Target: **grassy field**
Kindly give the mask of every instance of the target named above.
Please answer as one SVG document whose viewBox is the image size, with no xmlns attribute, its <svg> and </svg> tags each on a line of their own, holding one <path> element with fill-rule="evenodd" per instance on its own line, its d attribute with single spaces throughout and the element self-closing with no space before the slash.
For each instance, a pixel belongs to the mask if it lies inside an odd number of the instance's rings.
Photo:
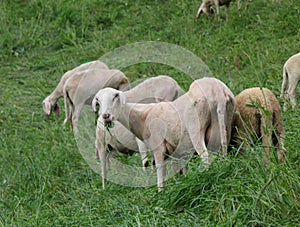
<svg viewBox="0 0 300 227">
<path fill-rule="evenodd" d="M 200 161 L 196 156 L 188 164 L 188 173 L 184 176 L 176 176 L 167 182 L 164 192 L 157 193 L 157 187 L 143 188 L 126 187 L 109 182 L 106 190 L 102 190 L 101 177 L 91 169 L 81 155 L 70 128 L 62 126 L 64 115 L 47 117 L 43 112 L 41 102 L 56 86 L 64 72 L 86 62 L 97 59 L 119 47 L 136 42 L 157 41 L 178 45 L 197 55 L 207 64 L 214 76 L 224 81 L 235 95 L 247 87 L 264 86 L 279 95 L 282 78 L 282 67 L 287 58 L 300 51 L 300 2 L 296 0 L 287 0 L 275 4 L 273 0 L 253 0 L 249 9 L 238 12 L 236 2 L 232 3 L 229 22 L 225 22 L 225 11 L 222 7 L 220 22 L 209 16 L 204 16 L 195 22 L 195 15 L 200 4 L 200 0 L 170 0 L 166 1 L 152 0 L 115 0 L 58 0 L 54 1 L 38 0 L 0 0 L 0 181 L 0 226 L 191 226 L 300 226 L 300 174 L 299 153 L 300 115 L 299 108 L 282 113 L 286 132 L 287 163 L 281 164 L 274 160 L 267 164 L 262 161 L 262 148 L 259 144 L 242 155 L 231 154 L 225 160 L 216 158 L 207 172 L 200 172 L 198 168 Z M 172 67 L 154 63 L 141 63 L 121 69 L 132 81 L 161 74 L 173 75 L 185 90 L 190 82 L 190 77 Z M 63 108 L 63 99 L 58 103 Z"/>
</svg>

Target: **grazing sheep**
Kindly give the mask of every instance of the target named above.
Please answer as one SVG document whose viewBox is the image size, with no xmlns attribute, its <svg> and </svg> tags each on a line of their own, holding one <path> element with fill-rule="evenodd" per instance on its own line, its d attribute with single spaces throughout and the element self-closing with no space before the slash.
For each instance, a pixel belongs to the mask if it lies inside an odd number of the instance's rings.
<svg viewBox="0 0 300 227">
<path fill-rule="evenodd" d="M 78 121 L 81 110 L 85 104 L 90 105 L 93 98 L 98 91 L 103 88 L 107 87 L 111 87 L 120 90 L 126 90 L 130 88 L 129 82 L 127 78 L 121 71 L 117 70 L 93 69 L 78 72 L 67 80 L 63 88 L 65 111 L 66 116 L 64 122 L 64 124 L 70 121 L 72 127 L 75 134 L 79 133 L 78 132 Z"/>
<path fill-rule="evenodd" d="M 105 189 L 106 183 L 107 169 L 109 166 L 109 159 L 106 147 L 109 148 L 110 152 L 112 155 L 117 151 L 127 155 L 131 155 L 135 152 L 139 150 L 142 158 L 142 164 L 144 171 L 149 164 L 147 157 L 147 150 L 143 142 L 136 138 L 134 134 L 117 121 L 115 121 L 115 125 L 108 133 L 100 117 L 97 122 L 96 135 L 96 153 L 101 162 L 102 184 L 103 189 Z M 127 101 L 134 103 L 147 103 L 165 101 L 173 101 L 180 95 L 181 91 L 179 86 L 175 80 L 170 77 L 161 75 L 156 77 L 150 78 L 144 81 L 135 87 L 124 93 Z M 95 112 L 97 103 L 95 98 L 92 105 Z"/>
<path fill-rule="evenodd" d="M 199 8 L 197 12 L 196 18 L 200 18 L 198 17 L 203 13 L 208 13 L 213 14 L 214 12 L 213 8 L 212 7 L 213 3 L 216 6 L 218 18 L 221 19 L 219 18 L 220 10 L 220 6 L 221 6 L 225 5 L 226 9 L 226 20 L 228 20 L 229 16 L 229 8 L 231 1 L 232 0 L 203 0 L 203 1 Z M 238 10 L 240 10 L 241 6 L 241 0 L 238 0 Z M 246 0 L 246 8 L 248 8 L 249 2 L 249 0 Z"/>
<path fill-rule="evenodd" d="M 57 103 L 58 99 L 62 97 L 63 95 L 63 88 L 66 81 L 77 72 L 89 69 L 95 68 L 104 69 L 108 69 L 108 66 L 102 62 L 97 60 L 98 61 L 94 61 L 82 64 L 79 66 L 73 69 L 66 72 L 62 77 L 60 81 L 54 91 L 48 96 L 44 99 L 42 103 L 44 112 L 48 115 L 50 115 L 53 111 L 58 114 L 59 114 L 59 107 Z"/>
<path fill-rule="evenodd" d="M 249 144 L 254 138 L 261 139 L 263 145 L 266 152 L 270 152 L 271 147 L 276 146 L 277 154 L 278 159 L 284 159 L 284 131 L 280 105 L 274 94 L 269 89 L 265 88 L 254 87 L 244 90 L 236 96 L 236 110 L 233 121 L 232 140 L 237 146 L 241 146 L 243 143 Z"/>
<path fill-rule="evenodd" d="M 283 67 L 283 79 L 281 91 L 281 96 L 279 97 L 286 99 L 289 99 L 291 103 L 293 108 L 295 108 L 297 104 L 295 91 L 297 87 L 298 83 L 300 79 L 300 53 L 299 53 L 290 57 L 285 63 Z M 286 111 L 287 109 L 287 103 L 285 99 L 283 110 Z"/>
<path fill-rule="evenodd" d="M 157 180 L 158 190 L 161 191 L 163 186 L 166 168 L 164 163 L 164 159 L 167 155 L 176 156 L 195 149 L 205 164 L 209 164 L 208 150 L 217 151 L 221 148 L 223 155 L 226 155 L 231 132 L 231 126 L 235 103 L 234 96 L 224 83 L 214 78 L 204 78 L 194 81 L 190 86 L 189 91 L 172 102 L 162 102 L 154 104 L 140 104 L 126 103 L 126 97 L 123 92 L 110 88 L 106 88 L 98 92 L 94 98 L 94 102 L 100 103 L 99 114 L 99 118 L 108 125 L 113 121 L 117 120 L 137 136 L 141 140 L 145 143 L 148 149 L 153 152 L 155 164 L 157 171 Z"/>
</svg>

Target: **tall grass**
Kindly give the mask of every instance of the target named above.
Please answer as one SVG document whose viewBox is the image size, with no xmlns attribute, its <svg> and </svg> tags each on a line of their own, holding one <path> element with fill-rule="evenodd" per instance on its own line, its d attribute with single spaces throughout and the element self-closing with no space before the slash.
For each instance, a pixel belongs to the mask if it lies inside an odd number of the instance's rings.
<svg viewBox="0 0 300 227">
<path fill-rule="evenodd" d="M 299 215 L 300 208 L 299 137 L 299 108 L 282 113 L 286 134 L 287 161 L 284 165 L 272 159 L 268 164 L 262 160 L 263 150 L 260 145 L 250 148 L 242 155 L 231 154 L 224 159 L 217 158 L 205 173 L 199 169 L 199 157 L 194 157 L 188 164 L 188 173 L 184 176 L 179 175 L 168 181 L 163 192 L 158 194 L 156 188 L 131 188 L 109 183 L 106 190 L 102 190 L 100 176 L 92 171 L 80 154 L 70 128 L 62 125 L 63 115 L 46 117 L 42 110 L 41 102 L 55 87 L 64 72 L 82 63 L 97 59 L 106 53 L 126 44 L 143 41 L 161 41 L 179 45 L 199 56 L 209 67 L 216 77 L 224 81 L 235 94 L 248 87 L 266 86 L 276 94 L 280 93 L 282 67 L 287 58 L 300 50 L 300 1 L 288 0 L 277 3 L 271 0 L 252 1 L 248 10 L 237 11 L 235 2 L 231 5 L 230 20 L 226 22 L 223 7 L 220 22 L 209 16 L 204 16 L 196 22 L 194 18 L 200 1 L 173 0 L 159 1 L 64 0 L 51 1 L 41 0 L 1 0 L 0 7 L 0 148 L 0 222 L 3 226 L 89 225 L 128 226 L 274 226 L 295 226 L 300 224 Z M 185 90 L 190 82 L 188 76 L 173 68 L 165 65 L 142 63 L 122 69 L 131 81 L 160 74 L 172 75 Z M 59 99 L 59 105 L 63 108 L 63 101 Z"/>
</svg>

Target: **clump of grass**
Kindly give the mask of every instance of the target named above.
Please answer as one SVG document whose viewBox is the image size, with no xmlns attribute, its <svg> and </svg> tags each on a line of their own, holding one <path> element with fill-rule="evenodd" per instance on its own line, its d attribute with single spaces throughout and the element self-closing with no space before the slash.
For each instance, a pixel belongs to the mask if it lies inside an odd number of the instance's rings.
<svg viewBox="0 0 300 227">
<path fill-rule="evenodd" d="M 300 222 L 297 214 L 300 207 L 298 203 L 300 186 L 299 177 L 297 171 L 291 171 L 290 167 L 290 163 L 280 165 L 276 162 L 265 163 L 262 158 L 263 148 L 256 148 L 258 149 L 249 150 L 241 156 L 233 156 L 225 159 L 217 158 L 212 164 L 207 171 L 199 171 L 200 162 L 198 158 L 189 163 L 189 170 L 186 176 L 179 177 L 177 180 L 168 183 L 164 192 L 156 198 L 155 205 L 164 209 L 180 212 L 188 211 L 190 213 L 197 214 L 197 219 L 203 222 L 213 222 L 224 225 L 283 225 L 296 223 Z"/>
</svg>

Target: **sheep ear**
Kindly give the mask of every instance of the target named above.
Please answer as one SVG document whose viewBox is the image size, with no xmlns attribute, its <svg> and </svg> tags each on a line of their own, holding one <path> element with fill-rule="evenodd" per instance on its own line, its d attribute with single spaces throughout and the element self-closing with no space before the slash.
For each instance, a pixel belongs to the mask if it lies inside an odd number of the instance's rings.
<svg viewBox="0 0 300 227">
<path fill-rule="evenodd" d="M 55 107 L 53 108 L 55 113 L 58 115 L 60 114 L 60 108 L 57 103 L 53 106 Z"/>
<path fill-rule="evenodd" d="M 123 92 L 120 92 L 119 95 L 120 102 L 123 106 L 126 102 L 126 98 Z"/>
<path fill-rule="evenodd" d="M 92 108 L 95 113 L 97 110 L 97 108 L 98 98 L 96 97 L 95 96 L 92 102 Z"/>
<path fill-rule="evenodd" d="M 197 20 L 203 12 L 202 8 L 201 6 L 198 10 L 196 17 Z"/>
<path fill-rule="evenodd" d="M 119 86 L 117 90 L 124 91 L 131 89 L 130 88 L 130 84 L 127 78 L 123 78 L 122 81 Z"/>
<path fill-rule="evenodd" d="M 43 101 L 43 104 L 42 102 L 44 112 L 48 115 L 50 115 L 51 111 L 51 103 L 47 101 Z"/>
</svg>

